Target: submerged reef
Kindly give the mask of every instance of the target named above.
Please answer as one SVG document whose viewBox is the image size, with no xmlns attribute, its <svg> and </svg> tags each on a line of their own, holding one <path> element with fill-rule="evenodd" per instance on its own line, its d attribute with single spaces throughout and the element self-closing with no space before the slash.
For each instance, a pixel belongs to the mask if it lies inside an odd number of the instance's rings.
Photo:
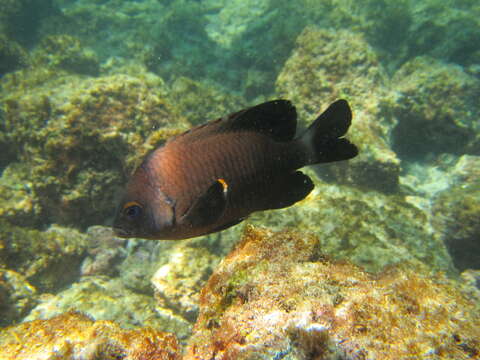
<svg viewBox="0 0 480 360">
<path fill-rule="evenodd" d="M 277 92 L 280 96 L 290 99 L 297 107 L 300 118 L 304 124 L 306 120 L 313 121 L 320 112 L 320 104 L 328 104 L 339 98 L 347 98 L 354 110 L 354 120 L 347 136 L 359 147 L 359 156 L 351 161 L 343 163 L 322 166 L 322 173 L 329 176 L 337 182 L 358 185 L 386 192 L 396 191 L 400 167 L 398 157 L 390 148 L 389 134 L 395 124 L 381 101 L 387 94 L 387 77 L 374 51 L 361 35 L 347 31 L 335 31 L 319 29 L 314 27 L 307 27 L 297 39 L 296 46 L 277 79 Z"/>
<path fill-rule="evenodd" d="M 313 358 L 330 359 L 393 359 L 434 357 L 438 359 L 473 359 L 480 354 L 478 308 L 440 273 L 433 277 L 423 274 L 423 268 L 406 268 L 392 269 L 375 278 L 351 264 L 334 262 L 318 253 L 319 240 L 314 236 L 285 231 L 274 233 L 270 231 L 248 228 L 242 240 L 237 247 L 220 265 L 211 277 L 201 293 L 200 315 L 187 349 L 186 359 L 254 359 L 278 358 L 299 359 Z"/>
<path fill-rule="evenodd" d="M 480 109 L 480 3 L 470 0 L 367 0 L 361 3 L 349 0 L 201 0 L 0 0 L 0 283 L 0 331 L 0 360 L 54 359 L 91 360 L 218 359 L 350 360 L 369 359 L 480 359 L 480 227 Z M 352 105 L 353 121 L 347 136 L 361 151 L 355 160 L 302 169 L 316 185 L 309 197 L 286 209 L 255 213 L 237 227 L 180 243 L 119 238 L 108 227 L 121 188 L 147 153 L 188 128 L 276 97 L 289 99 L 298 109 L 300 132 L 333 101 L 343 97 Z"/>
<path fill-rule="evenodd" d="M 466 269 L 478 269 L 480 262 L 480 244 L 479 240 L 480 232 L 480 224 L 479 220 L 480 208 L 480 157 L 476 156 L 463 156 L 455 165 L 451 172 L 456 175 L 457 179 L 456 183 L 445 190 L 438 193 L 434 199 L 433 214 L 435 221 L 435 225 L 438 231 L 442 236 L 444 241 L 447 246 L 455 264 L 456 268 L 462 271 Z"/>
<path fill-rule="evenodd" d="M 152 74 L 144 72 L 142 68 L 135 68 L 136 75 L 113 74 L 97 78 L 83 77 L 62 73 L 48 76 L 46 81 L 38 81 L 38 71 L 28 70 L 6 76 L 1 97 L 5 120 L 6 139 L 15 152 L 15 157 L 10 161 L 17 161 L 29 169 L 28 176 L 23 182 L 31 184 L 29 195 L 38 216 L 45 222 L 51 222 L 83 228 L 103 222 L 111 216 L 116 191 L 124 184 L 127 175 L 148 150 L 187 127 L 183 118 L 176 115 L 165 94 L 162 80 Z M 78 209 L 89 209 L 82 217 L 78 216 Z M 30 86 L 29 92 L 23 90 Z"/>
<path fill-rule="evenodd" d="M 26 280 L 24 276 L 15 271 L 4 269 L 0 267 L 0 327 L 7 326 L 18 321 L 23 318 L 36 303 L 37 294 L 36 293 L 36 289 Z"/>
<path fill-rule="evenodd" d="M 178 113 L 182 114 L 193 125 L 199 125 L 225 115 L 236 112 L 240 109 L 247 107 L 246 101 L 242 97 L 230 94 L 212 84 L 204 83 L 182 76 L 174 80 L 168 92 L 168 96 Z"/>
<path fill-rule="evenodd" d="M 97 57 L 93 50 L 84 47 L 79 39 L 68 35 L 46 36 L 40 43 L 39 50 L 34 53 L 35 62 L 39 62 L 43 66 L 63 69 L 73 73 L 95 76 L 99 74 L 99 62 Z"/>
<path fill-rule="evenodd" d="M 87 245 L 85 235 L 75 230 L 53 226 L 46 231 L 32 230 L 12 225 L 4 221 L 0 221 L 0 268 L 12 270 L 22 274 L 28 282 L 43 292 L 55 291 L 75 281 L 79 276 L 79 266 L 86 251 Z"/>
<path fill-rule="evenodd" d="M 467 74 L 459 65 L 447 64 L 435 59 L 426 57 L 418 57 L 404 64 L 394 75 L 393 82 L 397 97 L 392 105 L 393 111 L 398 123 L 392 133 L 395 150 L 403 157 L 414 159 L 420 159 L 428 154 L 448 153 L 480 155 L 480 110 L 477 99 L 480 92 L 480 80 Z"/>
<path fill-rule="evenodd" d="M 117 359 L 132 360 L 180 360 L 179 347 L 174 336 L 150 328 L 131 330 L 124 330 L 112 321 L 93 321 L 88 317 L 79 313 L 69 312 L 55 317 L 49 320 L 39 320 L 4 329 L 0 333 L 0 357 L 4 360 L 12 360 L 48 358 L 60 358 L 66 360 L 75 360 L 79 359 L 86 360 L 113 360 Z"/>
<path fill-rule="evenodd" d="M 270 211 L 254 214 L 248 221 L 254 224 L 277 230 L 288 228 L 309 231 L 320 236 L 322 252 L 336 259 L 352 262 L 370 272 L 381 273 L 386 267 L 404 262 L 427 265 L 433 269 L 451 274 L 456 272 L 452 260 L 442 239 L 435 230 L 429 203 L 425 199 L 415 196 L 403 196 L 396 194 L 384 194 L 372 191 L 364 191 L 343 185 L 333 185 L 316 181 L 315 188 L 307 198 L 295 206 L 282 210 Z"/>
<path fill-rule="evenodd" d="M 29 321 L 43 319 L 48 319 L 69 311 L 78 311 L 97 320 L 110 320 L 114 321 L 123 328 L 132 329 L 144 327 L 150 327 L 162 331 L 172 332 L 180 339 L 184 339 L 191 335 L 192 324 L 171 310 L 165 307 L 158 306 L 154 298 L 148 294 L 142 294 L 134 292 L 124 286 L 119 278 L 113 279 L 97 276 L 84 277 L 69 288 L 61 291 L 55 295 L 45 294 L 39 299 L 38 303 L 22 321 Z"/>
<path fill-rule="evenodd" d="M 27 52 L 16 42 L 8 38 L 0 33 L 0 76 L 4 75 L 4 74 L 26 65 L 28 57 Z"/>
<path fill-rule="evenodd" d="M 469 279 L 476 274 L 465 274 L 465 285 L 461 286 L 441 273 L 433 273 L 423 265 L 405 263 L 375 276 L 350 263 L 335 261 L 323 253 L 320 239 L 312 234 L 293 231 L 274 231 L 247 226 L 242 238 L 236 247 L 217 267 L 200 292 L 199 315 L 183 354 L 175 336 L 185 339 L 185 334 L 173 318 L 159 318 L 153 314 L 152 299 L 145 295 L 136 302 L 118 282 L 97 277 L 86 277 L 79 283 L 55 296 L 45 299 L 26 319 L 54 315 L 69 309 L 69 298 L 80 298 L 79 309 L 98 319 L 108 311 L 115 322 L 95 320 L 71 311 L 47 320 L 35 320 L 0 330 L 0 358 L 8 360 L 30 359 L 56 355 L 66 359 L 179 359 L 274 359 L 285 358 L 296 360 L 311 358 L 352 360 L 377 358 L 394 359 L 435 357 L 435 359 L 474 359 L 480 354 L 480 320 L 477 316 L 480 306 Z M 169 281 L 168 277 L 157 274 L 153 280 L 159 288 Z M 146 324 L 159 329 L 168 328 L 176 334 L 168 335 L 148 327 L 137 328 Z M 134 330 L 124 330 L 117 325 L 117 321 L 127 327 Z M 176 253 L 186 252 L 183 244 Z M 178 259 L 169 266 L 179 265 L 178 256 L 172 255 Z M 168 274 L 167 270 L 160 268 L 158 272 Z"/>
</svg>

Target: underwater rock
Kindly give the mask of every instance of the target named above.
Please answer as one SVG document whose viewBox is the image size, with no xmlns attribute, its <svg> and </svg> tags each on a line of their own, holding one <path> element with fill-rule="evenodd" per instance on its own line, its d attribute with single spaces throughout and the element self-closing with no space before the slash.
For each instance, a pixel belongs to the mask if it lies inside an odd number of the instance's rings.
<svg viewBox="0 0 480 360">
<path fill-rule="evenodd" d="M 337 182 L 358 185 L 386 192 L 397 190 L 400 167 L 398 158 L 390 148 L 390 132 L 395 125 L 383 100 L 388 96 L 387 87 L 387 78 L 374 51 L 359 34 L 346 31 L 321 30 L 314 27 L 307 27 L 297 39 L 296 47 L 277 78 L 277 93 L 282 97 L 288 98 L 296 105 L 301 122 L 318 117 L 319 106 L 328 104 L 339 98 L 345 98 L 351 103 L 353 118 L 348 138 L 359 147 L 359 156 L 355 159 L 347 162 L 322 166 L 322 174 L 327 178 L 334 178 Z"/>
<path fill-rule="evenodd" d="M 83 261 L 81 267 L 81 276 L 101 275 L 112 276 L 118 275 L 118 270 L 117 266 L 126 258 L 126 250 L 125 248 L 126 240 L 116 237 L 110 227 L 98 226 L 93 226 L 88 228 L 86 232 L 87 236 L 88 247 L 87 251 L 88 255 Z"/>
<path fill-rule="evenodd" d="M 52 15 L 59 14 L 54 0 L 43 0 L 40 2 L 36 0 L 0 0 L 0 32 L 23 45 L 30 45 L 37 39 L 38 33 L 43 23 L 47 21 Z"/>
<path fill-rule="evenodd" d="M 469 269 L 461 273 L 461 278 L 463 281 L 463 292 L 470 295 L 471 298 L 479 304 L 480 304 L 480 270 L 475 270 Z"/>
<path fill-rule="evenodd" d="M 193 323 L 196 319 L 198 312 L 199 293 L 208 278 L 219 261 L 218 257 L 212 254 L 204 248 L 200 247 L 193 247 L 181 244 L 170 251 L 169 257 L 169 261 L 158 269 L 151 279 L 155 292 L 155 296 L 160 306 L 171 308 Z"/>
<path fill-rule="evenodd" d="M 456 180 L 454 184 L 445 190 L 439 193 L 433 200 L 433 212 L 436 230 L 440 233 L 453 259 L 455 266 L 461 271 L 468 269 L 473 269 L 480 270 L 480 224 L 479 220 L 480 208 L 480 156 L 463 156 L 451 170 L 451 173 Z"/>
<path fill-rule="evenodd" d="M 47 319 L 69 311 L 79 311 L 96 320 L 110 320 L 114 321 L 123 328 L 135 328 L 148 326 L 163 331 L 175 332 L 179 338 L 185 338 L 190 335 L 192 325 L 180 316 L 176 315 L 167 308 L 163 308 L 157 305 L 153 297 L 143 294 L 136 293 L 124 287 L 119 279 L 110 279 L 99 276 L 82 277 L 80 282 L 72 284 L 69 288 L 54 295 L 44 296 L 39 300 L 39 304 L 28 314 L 24 321 L 29 321 L 41 319 Z"/>
<path fill-rule="evenodd" d="M 40 42 L 39 47 L 33 54 L 34 62 L 33 66 L 48 66 L 63 69 L 73 73 L 95 76 L 99 74 L 99 62 L 96 55 L 91 49 L 83 47 L 79 39 L 68 35 L 58 35 L 54 36 L 47 36 Z"/>
<path fill-rule="evenodd" d="M 183 118 L 177 115 L 167 99 L 166 88 L 161 79 L 137 67 L 136 76 L 115 74 L 96 78 L 81 77 L 39 68 L 7 74 L 0 98 L 4 114 L 6 136 L 16 154 L 17 160 L 30 168 L 30 172 L 25 182 L 32 182 L 32 197 L 41 211 L 43 224 L 56 223 L 82 228 L 105 222 L 112 215 L 117 189 L 124 185 L 128 173 L 149 149 L 156 146 L 167 138 L 184 130 L 188 126 Z M 77 216 L 80 209 L 84 210 L 81 217 Z"/>
<path fill-rule="evenodd" d="M 276 233 L 270 231 L 248 228 L 242 240 L 234 251 L 216 269 L 201 293 L 200 315 L 189 343 L 184 359 L 302 359 L 311 358 L 334 359 L 385 359 L 422 358 L 433 356 L 438 359 L 461 359 L 474 358 L 480 354 L 478 307 L 466 299 L 441 273 L 430 277 L 423 273 L 424 268 L 392 269 L 376 277 L 371 275 L 348 263 L 333 262 L 318 253 L 319 239 L 308 234 L 285 231 Z"/>
<path fill-rule="evenodd" d="M 247 221 L 252 224 L 279 230 L 286 228 L 295 228 L 314 233 L 320 237 L 321 252 L 338 260 L 347 260 L 371 272 L 377 273 L 389 266 L 405 262 L 427 265 L 435 270 L 455 274 L 453 263 L 444 243 L 434 228 L 430 202 L 420 196 L 406 196 L 395 194 L 385 194 L 373 191 L 364 191 L 344 185 L 334 185 L 321 182 L 314 175 L 310 177 L 315 181 L 315 188 L 308 197 L 290 208 L 253 214 Z M 307 174 L 312 170 L 304 169 Z"/>
<path fill-rule="evenodd" d="M 459 156 L 451 154 L 441 154 L 425 161 L 404 161 L 402 164 L 402 174 L 400 178 L 400 185 L 401 193 L 428 198 L 433 198 L 439 192 L 447 189 L 458 181 L 458 176 L 451 171 L 459 160 Z"/>
<path fill-rule="evenodd" d="M 406 34 L 410 57 L 421 55 L 428 55 L 436 58 L 466 66 L 480 63 L 480 55 L 477 45 L 480 41 L 480 7 L 477 2 L 458 2 L 454 0 L 431 0 L 427 1 L 410 2 L 412 18 L 410 26 Z M 386 32 L 384 37 L 389 38 Z"/>
<path fill-rule="evenodd" d="M 88 317 L 79 313 L 70 312 L 47 320 L 38 320 L 14 326 L 0 330 L 0 359 L 5 360 L 49 359 L 60 358 L 66 360 L 96 360 L 101 359 L 108 360 L 112 359 L 135 360 L 181 360 L 179 345 L 174 335 L 168 334 L 149 328 L 130 330 L 124 330 L 115 323 L 110 321 L 93 321 Z"/>
<path fill-rule="evenodd" d="M 237 111 L 246 107 L 246 101 L 239 96 L 231 95 L 212 85 L 203 83 L 186 77 L 178 77 L 172 84 L 168 95 L 170 100 L 175 106 L 178 112 L 182 114 L 192 125 L 199 125 Z"/>
<path fill-rule="evenodd" d="M 0 76 L 26 65 L 28 60 L 28 56 L 26 52 L 19 44 L 14 41 L 9 39 L 4 35 L 0 33 Z"/>
<path fill-rule="evenodd" d="M 29 176 L 30 172 L 30 167 L 20 163 L 12 163 L 4 169 L 0 178 L 0 217 L 4 220 L 16 225 L 24 227 L 37 227 L 41 225 L 42 212 L 37 200 L 32 191 L 32 180 Z"/>
<path fill-rule="evenodd" d="M 399 123 L 392 132 L 395 149 L 401 157 L 418 160 L 430 153 L 439 154 L 439 153 L 468 154 L 476 155 L 480 154 L 480 121 L 480 112 L 477 99 L 480 92 L 480 81 L 464 72 L 460 66 L 452 64 L 447 64 L 435 59 L 426 57 L 418 57 L 403 65 L 395 74 L 393 79 L 394 89 L 397 93 L 397 97 L 392 104 L 393 112 Z"/>
<path fill-rule="evenodd" d="M 71 229 L 52 226 L 46 231 L 39 231 L 12 225 L 4 221 L 0 221 L 0 268 L 16 271 L 24 276 L 26 280 L 40 292 L 53 292 L 73 282 L 80 274 L 80 263 L 85 255 L 87 246 L 85 235 Z"/>
<path fill-rule="evenodd" d="M 14 271 L 0 268 L 0 327 L 6 326 L 18 321 L 27 314 L 36 303 L 36 291 L 34 287 L 30 285 L 22 275 Z"/>
</svg>

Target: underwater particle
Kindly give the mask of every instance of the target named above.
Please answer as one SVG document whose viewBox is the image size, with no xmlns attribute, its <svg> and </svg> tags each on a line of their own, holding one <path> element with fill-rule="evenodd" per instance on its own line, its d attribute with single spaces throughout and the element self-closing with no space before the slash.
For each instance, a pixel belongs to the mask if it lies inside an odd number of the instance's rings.
<svg viewBox="0 0 480 360">
<path fill-rule="evenodd" d="M 109 360 L 181 360 L 180 351 L 178 343 L 174 335 L 165 333 L 149 328 L 141 328 L 133 330 L 126 330 L 119 327 L 116 323 L 109 321 L 94 321 L 85 315 L 75 312 L 69 312 L 47 320 L 37 320 L 6 328 L 0 330 L 0 359 L 5 360 L 16 360 L 48 358 L 60 358 L 66 360 L 96 360 L 100 359 Z"/>
<path fill-rule="evenodd" d="M 288 207 L 306 197 L 314 187 L 311 178 L 296 170 L 307 165 L 347 160 L 357 156 L 358 149 L 344 137 L 351 123 L 351 110 L 346 100 L 339 100 L 331 104 L 304 133 L 296 137 L 296 109 L 288 100 L 273 100 L 238 112 L 192 129 L 172 139 L 149 155 L 135 172 L 128 184 L 114 221 L 114 229 L 117 235 L 123 237 L 138 237 L 152 239 L 183 239 L 221 231 L 239 223 L 253 212 Z"/>
<path fill-rule="evenodd" d="M 248 226 L 241 241 L 216 269 L 201 292 L 200 314 L 186 351 L 185 359 L 304 359 L 314 356 L 327 359 L 377 359 L 394 360 L 410 358 L 424 358 L 429 354 L 435 354 L 437 359 L 472 359 L 480 355 L 480 321 L 478 317 L 478 305 L 467 298 L 455 282 L 449 280 L 441 273 L 431 274 L 424 267 L 408 266 L 393 268 L 381 274 L 374 276 L 347 262 L 338 262 L 314 255 L 320 245 L 320 240 L 313 235 L 292 231 L 273 232 Z"/>
</svg>

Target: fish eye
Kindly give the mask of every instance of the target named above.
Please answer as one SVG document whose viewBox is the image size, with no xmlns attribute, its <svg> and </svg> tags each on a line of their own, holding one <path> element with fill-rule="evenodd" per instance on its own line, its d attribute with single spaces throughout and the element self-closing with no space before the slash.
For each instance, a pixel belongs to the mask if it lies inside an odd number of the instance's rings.
<svg viewBox="0 0 480 360">
<path fill-rule="evenodd" d="M 134 220 L 139 217 L 142 213 L 142 206 L 136 202 L 128 202 L 130 203 L 125 204 L 123 208 L 123 212 L 126 217 L 131 220 Z"/>
</svg>

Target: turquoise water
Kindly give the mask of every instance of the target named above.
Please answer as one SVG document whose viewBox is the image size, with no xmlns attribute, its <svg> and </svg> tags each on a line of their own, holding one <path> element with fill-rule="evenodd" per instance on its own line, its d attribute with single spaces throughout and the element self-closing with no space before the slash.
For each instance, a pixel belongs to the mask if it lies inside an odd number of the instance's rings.
<svg viewBox="0 0 480 360">
<path fill-rule="evenodd" d="M 231 0 L 77 0 L 0 0 L 0 327 L 31 320 L 49 318 L 73 308 L 99 319 L 115 320 L 123 327 L 149 326 L 174 333 L 186 343 L 199 312 L 198 294 L 212 272 L 238 241 L 246 224 L 278 231 L 286 228 L 319 236 L 323 255 L 350 262 L 378 275 L 391 266 L 413 264 L 432 274 L 441 272 L 468 292 L 471 301 L 480 303 L 480 8 L 478 1 L 310 0 Z M 178 242 L 118 239 L 109 231 L 119 196 L 132 171 L 147 153 L 188 128 L 277 97 L 288 99 L 297 107 L 300 128 L 305 128 L 331 103 L 341 97 L 349 101 L 354 117 L 347 137 L 359 147 L 360 155 L 351 161 L 309 167 L 305 172 L 314 179 L 315 189 L 307 199 L 287 209 L 254 214 L 243 223 L 220 233 Z"/>
</svg>

